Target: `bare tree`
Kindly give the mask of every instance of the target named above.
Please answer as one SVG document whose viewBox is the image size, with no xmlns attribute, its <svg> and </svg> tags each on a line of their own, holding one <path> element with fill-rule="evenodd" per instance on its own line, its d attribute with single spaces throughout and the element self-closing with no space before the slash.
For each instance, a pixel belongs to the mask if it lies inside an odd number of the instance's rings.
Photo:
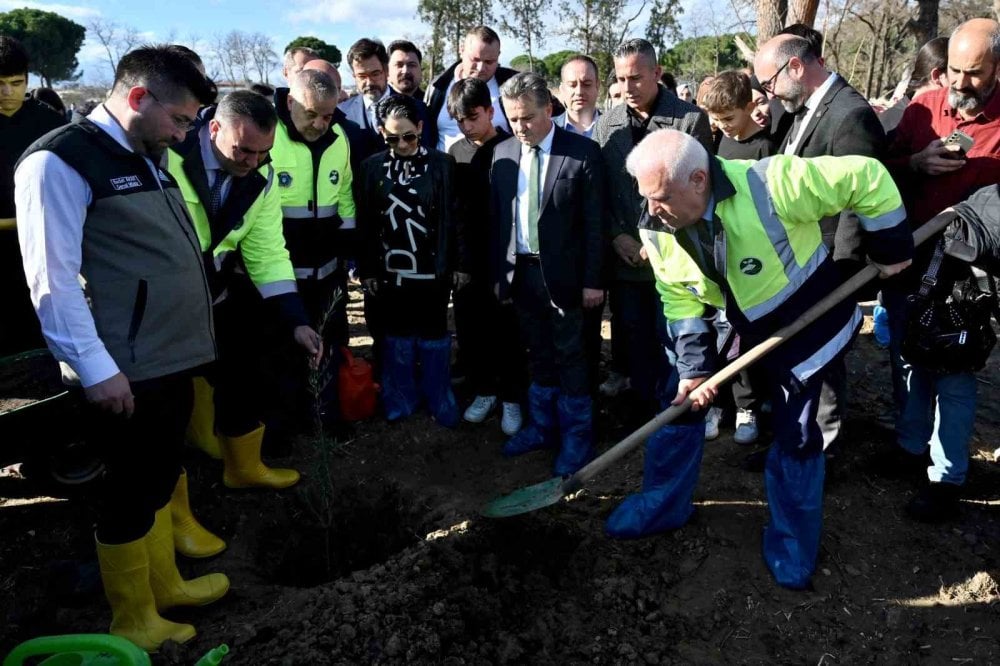
<svg viewBox="0 0 1000 666">
<path fill-rule="evenodd" d="M 253 67 L 257 75 L 257 80 L 268 84 L 269 74 L 279 63 L 278 57 L 273 47 L 273 42 L 271 38 L 263 33 L 258 32 L 248 36 L 248 41 L 250 44 L 250 56 L 253 63 Z"/>
<path fill-rule="evenodd" d="M 251 82 L 251 74 L 254 67 L 254 36 L 236 29 L 225 34 L 217 34 L 212 37 L 211 44 L 212 55 L 217 61 L 226 80 L 233 84 L 242 83 L 248 86 Z"/>
<path fill-rule="evenodd" d="M 502 6 L 505 10 L 500 17 L 500 23 L 503 29 L 517 36 L 524 47 L 532 70 L 534 70 L 535 53 L 538 47 L 544 44 L 545 36 L 544 13 L 548 5 L 547 0 L 500 0 Z"/>
<path fill-rule="evenodd" d="M 87 27 L 89 34 L 94 37 L 104 50 L 111 77 L 113 79 L 119 60 L 127 53 L 140 43 L 140 36 L 136 28 L 99 17 L 94 17 L 88 22 Z"/>
</svg>

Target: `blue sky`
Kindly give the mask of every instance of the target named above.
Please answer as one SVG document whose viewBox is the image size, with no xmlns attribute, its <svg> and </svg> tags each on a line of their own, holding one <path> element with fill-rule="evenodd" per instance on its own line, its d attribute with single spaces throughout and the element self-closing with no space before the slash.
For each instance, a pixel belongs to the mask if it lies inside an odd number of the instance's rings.
<svg viewBox="0 0 1000 666">
<path fill-rule="evenodd" d="M 386 42 L 403 37 L 419 42 L 430 33 L 416 18 L 417 0 L 285 0 L 276 2 L 272 0 L 82 0 L 78 2 L 48 2 L 44 0 L 0 0 L 0 12 L 24 6 L 56 12 L 83 24 L 96 17 L 133 26 L 149 41 L 171 40 L 190 45 L 204 53 L 213 34 L 220 34 L 236 29 L 248 32 L 262 32 L 272 37 L 277 52 L 298 35 L 312 35 L 337 45 L 344 53 L 351 43 L 361 36 L 377 37 Z M 88 39 L 79 57 L 84 74 L 82 82 L 109 80 L 108 69 L 100 45 Z M 684 0 L 686 30 L 697 30 L 702 7 L 722 1 Z M 510 35 L 501 34 L 503 46 L 501 59 L 504 63 L 524 51 Z M 551 35 L 541 50 L 546 53 L 569 47 L 562 36 Z M 352 79 L 347 69 L 342 67 L 347 86 Z M 637 24 L 639 35 L 645 22 L 643 17 Z M 280 79 L 280 67 L 271 80 Z M 551 20 L 550 25 L 557 26 L 558 20 Z"/>
</svg>

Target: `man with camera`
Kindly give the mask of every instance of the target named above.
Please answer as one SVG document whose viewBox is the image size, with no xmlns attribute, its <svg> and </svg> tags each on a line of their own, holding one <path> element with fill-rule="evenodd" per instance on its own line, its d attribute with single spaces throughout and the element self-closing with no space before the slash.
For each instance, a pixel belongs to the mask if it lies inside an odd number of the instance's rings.
<svg viewBox="0 0 1000 666">
<path fill-rule="evenodd" d="M 917 227 L 982 187 L 1000 182 L 1000 96 L 997 92 L 1000 78 L 1000 25 L 992 19 L 973 19 L 960 25 L 950 37 L 948 52 L 949 87 L 923 94 L 908 106 L 900 122 L 886 162 L 900 187 L 911 224 Z M 907 506 L 908 513 L 919 520 L 936 521 L 950 517 L 957 506 L 958 487 L 963 483 L 975 410 L 976 381 L 970 372 L 933 373 L 922 367 L 906 367 L 899 350 L 905 334 L 905 296 L 917 292 L 922 271 L 916 270 L 883 287 L 883 300 L 890 317 L 890 356 L 906 380 L 896 427 L 900 449 L 893 450 L 888 468 L 926 469 L 930 482 Z M 928 266 L 934 246 L 928 242 L 914 262 L 920 270 Z M 932 462 L 929 468 L 924 455 L 930 445 Z M 933 412 L 933 424 L 926 421 Z"/>
</svg>

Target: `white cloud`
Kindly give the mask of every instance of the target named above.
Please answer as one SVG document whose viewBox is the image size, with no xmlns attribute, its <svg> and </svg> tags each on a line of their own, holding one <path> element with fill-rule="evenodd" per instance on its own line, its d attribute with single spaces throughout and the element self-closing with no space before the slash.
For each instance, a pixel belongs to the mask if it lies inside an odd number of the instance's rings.
<svg viewBox="0 0 1000 666">
<path fill-rule="evenodd" d="M 420 25 L 416 16 L 417 0 L 404 0 L 390 9 L 382 6 L 378 16 L 372 16 L 372 0 L 339 0 L 335 2 L 319 3 L 309 0 L 295 0 L 285 17 L 294 24 L 309 23 L 356 23 L 376 32 L 382 23 L 393 23 L 404 22 L 415 26 Z"/>
<path fill-rule="evenodd" d="M 95 17 L 100 16 L 101 12 L 95 8 L 77 5 L 73 5 L 53 3 L 38 2 L 34 0 L 0 0 L 0 11 L 8 11 L 21 8 L 28 8 L 49 11 L 74 20 L 82 20 Z"/>
</svg>

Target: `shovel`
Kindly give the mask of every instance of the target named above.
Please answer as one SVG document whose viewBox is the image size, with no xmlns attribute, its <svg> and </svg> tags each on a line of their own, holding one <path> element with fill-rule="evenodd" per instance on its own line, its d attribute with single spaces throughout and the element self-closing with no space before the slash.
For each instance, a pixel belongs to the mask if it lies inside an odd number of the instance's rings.
<svg viewBox="0 0 1000 666">
<path fill-rule="evenodd" d="M 662 426 L 670 423 L 690 409 L 692 402 L 688 397 L 683 403 L 669 407 L 611 448 L 572 475 L 565 477 L 556 477 L 541 483 L 519 489 L 508 495 L 496 498 L 480 510 L 483 517 L 500 518 L 523 514 L 552 505 L 583 487 L 587 482 L 635 449 Z M 717 387 L 726 382 L 779 346 L 817 319 L 835 305 L 847 298 L 878 275 L 879 269 L 873 265 L 868 265 L 838 287 L 804 313 L 796 322 L 784 327 L 706 380 L 702 385 Z M 941 214 L 918 228 L 913 235 L 914 245 L 918 245 L 945 228 L 954 216 Z"/>
</svg>

